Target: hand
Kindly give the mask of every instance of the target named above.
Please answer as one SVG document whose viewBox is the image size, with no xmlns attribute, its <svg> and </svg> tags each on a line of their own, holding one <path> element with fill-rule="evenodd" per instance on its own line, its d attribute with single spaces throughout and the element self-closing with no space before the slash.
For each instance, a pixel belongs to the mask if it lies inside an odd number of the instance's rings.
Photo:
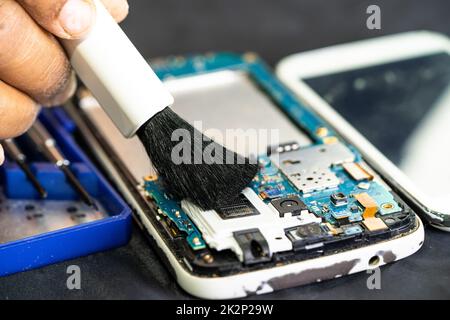
<svg viewBox="0 0 450 320">
<path fill-rule="evenodd" d="M 75 77 L 65 53 L 55 37 L 70 39 L 80 38 L 87 34 L 95 21 L 95 7 L 90 0 L 0 0 L 0 140 L 17 136 L 25 132 L 31 125 L 37 116 L 40 106 L 50 106 L 60 104 L 64 102 L 73 95 L 76 85 Z M 126 0 L 101 0 L 117 22 L 123 21 L 128 12 L 128 5 Z M 3 151 L 0 144 L 0 165 L 4 161 Z"/>
</svg>

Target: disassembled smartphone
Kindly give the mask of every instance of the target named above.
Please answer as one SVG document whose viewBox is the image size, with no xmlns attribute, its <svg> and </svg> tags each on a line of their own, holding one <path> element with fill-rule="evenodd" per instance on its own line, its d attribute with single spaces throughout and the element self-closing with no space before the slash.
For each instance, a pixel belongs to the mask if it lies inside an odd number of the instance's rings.
<svg viewBox="0 0 450 320">
<path fill-rule="evenodd" d="M 450 40 L 445 35 L 423 31 L 415 31 L 339 45 L 291 55 L 280 62 L 277 68 L 277 76 L 320 116 L 327 120 L 341 135 L 350 139 L 367 160 L 371 161 L 376 169 L 389 176 L 396 185 L 409 199 L 424 219 L 434 226 L 446 231 L 450 231 L 450 211 L 448 207 L 450 170 L 448 164 L 450 160 L 450 151 L 442 146 L 443 141 L 447 141 L 450 137 L 447 127 L 450 115 Z"/>
<path fill-rule="evenodd" d="M 181 287 L 195 296 L 206 298 L 233 298 L 265 293 L 285 288 L 338 277 L 376 267 L 407 257 L 417 251 L 423 243 L 424 231 L 420 220 L 411 208 L 407 196 L 395 189 L 396 183 L 366 160 L 350 140 L 343 137 L 326 121 L 301 102 L 274 77 L 262 61 L 253 54 L 238 55 L 222 53 L 187 57 L 173 57 L 152 62 L 152 67 L 163 80 L 175 98 L 174 111 L 204 132 L 210 128 L 223 133 L 228 129 L 279 130 L 279 141 L 276 145 L 266 144 L 269 151 L 259 157 L 259 173 L 238 200 L 230 200 L 229 204 L 215 210 L 203 211 L 185 199 L 176 199 L 167 192 L 154 173 L 149 160 L 138 139 L 124 139 L 87 90 L 80 90 L 77 102 L 66 107 L 108 173 L 134 209 L 136 220 L 149 235 Z M 217 142 L 227 145 L 218 135 L 213 137 Z"/>
</svg>

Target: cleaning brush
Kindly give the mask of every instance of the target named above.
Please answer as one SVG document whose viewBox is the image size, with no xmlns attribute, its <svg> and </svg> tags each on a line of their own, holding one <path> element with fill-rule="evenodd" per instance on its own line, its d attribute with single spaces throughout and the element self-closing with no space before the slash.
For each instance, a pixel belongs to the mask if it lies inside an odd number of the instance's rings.
<svg viewBox="0 0 450 320">
<path fill-rule="evenodd" d="M 216 208 L 237 197 L 256 175 L 258 168 L 257 164 L 247 158 L 216 144 L 199 132 L 190 124 L 178 116 L 170 107 L 174 101 L 172 96 L 141 55 L 107 11 L 100 0 L 94 0 L 96 7 L 96 21 L 88 36 L 79 40 L 61 40 L 74 69 L 80 78 L 92 93 L 119 130 L 127 139 L 137 134 L 144 146 L 156 171 L 171 193 L 181 199 L 189 199 L 204 209 Z M 192 160 L 182 164 L 172 160 L 172 151 L 177 143 L 172 138 L 173 132 L 181 129 L 190 134 L 191 160 L 208 153 L 203 150 L 218 150 L 222 148 L 221 159 L 205 159 L 200 163 Z"/>
</svg>

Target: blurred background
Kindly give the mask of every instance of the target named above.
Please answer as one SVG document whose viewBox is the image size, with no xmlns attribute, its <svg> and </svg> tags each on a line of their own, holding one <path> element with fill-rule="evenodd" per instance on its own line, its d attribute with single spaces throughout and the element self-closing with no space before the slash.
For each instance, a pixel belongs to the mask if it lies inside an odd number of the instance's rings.
<svg viewBox="0 0 450 320">
<path fill-rule="evenodd" d="M 130 14 L 122 24 L 125 31 L 145 57 L 155 57 L 175 54 L 202 53 L 209 51 L 254 51 L 272 65 L 288 54 L 345 42 L 406 31 L 425 29 L 450 35 L 450 0 L 386 0 L 382 1 L 370 0 L 251 0 L 130 0 Z M 371 3 L 381 7 L 381 30 L 367 30 L 366 25 L 366 9 Z"/>
</svg>

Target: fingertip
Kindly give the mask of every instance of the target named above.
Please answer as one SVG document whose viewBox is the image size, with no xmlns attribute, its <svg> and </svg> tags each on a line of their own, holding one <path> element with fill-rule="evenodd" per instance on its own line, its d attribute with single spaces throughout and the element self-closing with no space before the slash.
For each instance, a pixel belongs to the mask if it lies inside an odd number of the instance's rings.
<svg viewBox="0 0 450 320">
<path fill-rule="evenodd" d="M 0 127 L 0 140 L 19 136 L 29 129 L 29 128 L 35 120 L 41 107 L 27 95 L 12 87 L 5 83 L 0 81 L 0 116 L 2 125 Z"/>
<path fill-rule="evenodd" d="M 57 20 L 64 32 L 63 34 L 59 34 L 57 35 L 63 38 L 73 39 L 80 38 L 86 35 L 90 30 L 95 21 L 95 8 L 94 4 L 90 1 L 86 0 L 67 0 L 60 10 Z"/>
<path fill-rule="evenodd" d="M 17 0 L 35 20 L 38 24 L 51 33 L 58 37 L 66 39 L 78 39 L 87 35 L 96 21 L 96 12 L 95 3 L 91 0 Z M 129 8 L 127 0 L 101 0 L 106 8 L 117 22 L 121 21 L 127 16 Z"/>
<path fill-rule="evenodd" d="M 68 77 L 66 81 L 61 81 L 59 87 L 49 96 L 41 97 L 42 100 L 37 100 L 44 106 L 55 106 L 60 105 L 64 103 L 73 96 L 77 88 L 77 84 L 75 72 L 71 70 Z"/>
<path fill-rule="evenodd" d="M 129 6 L 128 1 L 124 0 L 102 0 L 103 3 L 109 12 L 115 20 L 118 23 L 124 20 L 128 14 L 129 10 Z"/>
</svg>

